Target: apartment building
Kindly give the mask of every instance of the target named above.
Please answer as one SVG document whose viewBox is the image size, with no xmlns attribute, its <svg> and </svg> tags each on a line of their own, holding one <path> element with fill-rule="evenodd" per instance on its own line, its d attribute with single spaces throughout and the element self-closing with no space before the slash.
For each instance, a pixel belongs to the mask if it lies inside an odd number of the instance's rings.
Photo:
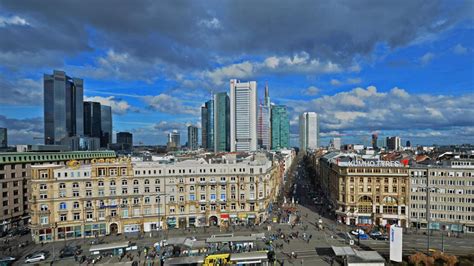
<svg viewBox="0 0 474 266">
<path fill-rule="evenodd" d="M 397 161 L 384 161 L 363 159 L 353 154 L 347 154 L 336 152 L 331 152 L 321 157 L 319 163 L 317 171 L 321 183 L 323 187 L 328 193 L 327 197 L 331 200 L 330 208 L 335 211 L 338 220 L 342 223 L 350 225 L 365 224 L 372 224 L 384 226 L 391 224 L 396 224 L 403 227 L 408 226 L 408 214 L 409 168 Z"/>
<path fill-rule="evenodd" d="M 282 170 L 278 161 L 269 160 L 264 156 L 254 155 L 253 158 L 238 161 L 234 158 L 228 158 L 219 162 L 207 161 L 201 158 L 166 164 L 155 162 L 133 162 L 123 159 L 118 160 L 94 161 L 90 164 L 82 165 L 73 163 L 68 166 L 48 165 L 33 166 L 32 192 L 30 198 L 31 228 L 35 243 L 41 242 L 98 236 L 109 234 L 135 232 L 149 232 L 162 229 L 209 226 L 226 226 L 243 223 L 257 224 L 267 219 L 267 215 L 280 189 Z"/>
<path fill-rule="evenodd" d="M 461 232 L 474 233 L 474 159 L 454 159 L 435 165 L 412 165 L 410 171 L 410 208 L 409 212 L 410 218 L 410 226 L 414 228 L 423 229 L 428 229 L 427 212 L 427 204 L 429 207 L 430 225 L 430 229 L 450 231 L 456 233 Z"/>
<path fill-rule="evenodd" d="M 31 166 L 35 165 L 48 164 L 64 165 L 68 160 L 76 160 L 85 163 L 89 163 L 91 159 L 98 158 L 115 158 L 115 152 L 111 151 L 99 151 L 91 152 L 87 151 L 81 152 L 14 152 L 0 153 L 0 177 L 2 202 L 0 214 L 0 230 L 3 231 L 7 230 L 13 226 L 27 224 L 29 219 L 28 208 L 28 188 L 27 184 L 31 177 Z"/>
</svg>

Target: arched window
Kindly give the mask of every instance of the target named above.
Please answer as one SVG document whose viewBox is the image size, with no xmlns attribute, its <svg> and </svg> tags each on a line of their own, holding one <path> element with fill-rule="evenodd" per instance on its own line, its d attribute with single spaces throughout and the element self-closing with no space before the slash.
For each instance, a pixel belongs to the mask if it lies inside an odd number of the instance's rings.
<svg viewBox="0 0 474 266">
<path fill-rule="evenodd" d="M 48 209 L 48 205 L 44 204 L 42 204 L 40 208 L 41 211 L 47 211 Z"/>
<path fill-rule="evenodd" d="M 79 209 L 80 204 L 79 206 L 79 202 L 74 202 L 73 204 L 73 208 L 77 209 L 78 207 Z"/>
<path fill-rule="evenodd" d="M 386 205 L 397 205 L 397 201 L 394 197 L 388 196 L 383 199 L 383 204 Z"/>
<path fill-rule="evenodd" d="M 113 180 L 110 181 L 110 186 L 115 186 L 116 184 L 117 183 Z"/>
<path fill-rule="evenodd" d="M 149 180 L 147 179 L 146 178 L 144 182 L 146 185 L 149 184 Z"/>
<path fill-rule="evenodd" d="M 104 186 L 104 182 L 103 181 L 99 181 L 98 184 L 98 186 Z"/>
<path fill-rule="evenodd" d="M 66 203 L 65 202 L 61 202 L 59 206 L 59 209 L 62 210 L 66 209 L 67 207 Z"/>
<path fill-rule="evenodd" d="M 371 204 L 373 202 L 371 197 L 367 196 L 363 196 L 359 199 L 359 203 L 369 203 Z"/>
<path fill-rule="evenodd" d="M 139 183 L 139 182 L 136 178 L 133 182 L 133 185 L 138 185 Z"/>
<path fill-rule="evenodd" d="M 122 185 L 127 185 L 128 183 L 126 179 L 123 179 L 122 181 Z"/>
</svg>

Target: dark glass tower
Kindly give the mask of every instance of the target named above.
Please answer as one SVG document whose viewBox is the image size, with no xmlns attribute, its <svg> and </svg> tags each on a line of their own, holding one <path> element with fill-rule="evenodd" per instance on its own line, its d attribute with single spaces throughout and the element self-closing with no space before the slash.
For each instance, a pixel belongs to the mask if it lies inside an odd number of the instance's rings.
<svg viewBox="0 0 474 266">
<path fill-rule="evenodd" d="M 100 103 L 96 102 L 84 102 L 84 135 L 89 137 L 100 138 L 101 136 L 101 131 L 102 127 L 101 122 L 101 107 Z"/>
<path fill-rule="evenodd" d="M 208 148 L 207 141 L 207 133 L 208 115 L 208 110 L 206 106 L 202 106 L 201 109 L 201 140 L 202 138 L 201 144 L 203 149 L 207 149 Z"/>
<path fill-rule="evenodd" d="M 224 92 L 215 94 L 214 99 L 214 141 L 214 151 L 217 152 L 226 151 L 230 151 L 230 100 L 228 95 Z"/>
<path fill-rule="evenodd" d="M 110 106 L 102 105 L 101 106 L 101 139 L 100 144 L 101 142 L 101 147 L 107 148 L 109 143 L 110 145 L 112 142 L 112 111 Z"/>
<path fill-rule="evenodd" d="M 214 151 L 214 100 L 210 100 L 205 103 L 205 105 L 207 109 L 207 121 L 206 125 L 207 131 L 207 149 L 212 151 L 213 149 Z"/>
<path fill-rule="evenodd" d="M 52 75 L 44 74 L 44 116 L 45 138 L 45 144 L 60 144 L 61 140 L 67 137 L 76 136 L 83 136 L 84 133 L 83 128 L 83 80 L 67 76 L 64 71 L 59 71 L 55 70 Z"/>
</svg>

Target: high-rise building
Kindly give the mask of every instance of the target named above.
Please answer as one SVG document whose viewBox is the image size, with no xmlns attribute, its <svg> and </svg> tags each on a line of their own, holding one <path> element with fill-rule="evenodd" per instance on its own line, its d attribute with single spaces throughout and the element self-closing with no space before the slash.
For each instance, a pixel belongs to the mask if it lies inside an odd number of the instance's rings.
<svg viewBox="0 0 474 266">
<path fill-rule="evenodd" d="M 230 140 L 231 152 L 248 152 L 257 150 L 257 83 L 254 81 L 246 82 L 242 82 L 232 79 L 230 82 L 230 129 L 231 135 Z"/>
<path fill-rule="evenodd" d="M 271 148 L 271 132 L 270 113 L 271 115 L 270 107 L 271 109 L 268 86 L 266 83 L 265 90 L 265 97 L 263 103 L 259 104 L 258 111 L 257 134 L 258 147 L 261 149 L 267 150 Z"/>
<path fill-rule="evenodd" d="M 202 140 L 201 145 L 203 149 L 208 149 L 207 140 L 208 121 L 208 110 L 206 105 L 205 105 L 201 107 L 201 138 Z"/>
<path fill-rule="evenodd" d="M 120 146 L 121 146 L 120 150 L 131 150 L 133 147 L 133 137 L 132 133 L 126 132 L 118 132 L 116 135 L 116 143 Z"/>
<path fill-rule="evenodd" d="M 314 112 L 305 112 L 300 115 L 299 120 L 299 128 L 300 150 L 304 152 L 309 149 L 317 149 L 319 146 L 319 123 L 318 114 Z"/>
<path fill-rule="evenodd" d="M 341 146 L 341 138 L 333 138 L 331 141 L 331 145 L 333 149 L 338 150 L 340 150 Z"/>
<path fill-rule="evenodd" d="M 372 136 L 371 144 L 373 149 L 378 149 L 377 143 L 378 137 L 378 133 L 373 133 Z"/>
<path fill-rule="evenodd" d="M 397 151 L 401 149 L 401 138 L 397 136 L 393 136 L 391 137 L 387 137 L 387 149 L 390 150 L 395 150 Z"/>
<path fill-rule="evenodd" d="M 172 132 L 168 133 L 168 140 L 167 147 L 169 151 L 173 151 L 178 150 L 181 148 L 180 141 L 180 134 L 178 130 L 173 130 Z"/>
<path fill-rule="evenodd" d="M 271 146 L 272 150 L 277 150 L 290 147 L 289 121 L 289 117 L 288 112 L 286 106 L 282 105 L 273 105 L 271 108 Z"/>
<path fill-rule="evenodd" d="M 215 152 L 230 151 L 230 102 L 229 97 L 226 92 L 222 92 L 214 95 L 214 149 Z"/>
<path fill-rule="evenodd" d="M 206 123 L 207 131 L 207 150 L 213 151 L 214 149 L 214 99 L 211 99 L 205 103 L 205 105 L 207 109 L 207 125 Z"/>
<path fill-rule="evenodd" d="M 8 146 L 8 141 L 7 128 L 0 128 L 0 148 L 7 148 Z"/>
<path fill-rule="evenodd" d="M 101 104 L 98 102 L 84 102 L 84 108 L 83 106 L 84 112 L 84 135 L 90 137 L 97 138 L 101 138 L 101 132 L 102 128 L 101 121 L 102 116 L 101 115 Z"/>
<path fill-rule="evenodd" d="M 44 74 L 44 118 L 45 144 L 60 144 L 64 138 L 75 136 L 83 136 L 84 132 L 83 128 L 84 124 L 83 117 L 83 79 L 73 78 L 66 75 L 64 71 L 59 71 L 55 70 L 53 75 Z"/>
<path fill-rule="evenodd" d="M 197 150 L 198 148 L 198 127 L 191 125 L 189 125 L 187 129 L 188 129 L 188 149 L 191 150 Z"/>
<path fill-rule="evenodd" d="M 112 142 L 112 132 L 113 134 L 112 127 L 113 123 L 112 122 L 112 111 L 110 106 L 102 105 L 101 106 L 101 139 L 100 144 L 101 142 L 101 147 L 107 148 L 109 144 L 113 143 Z"/>
</svg>

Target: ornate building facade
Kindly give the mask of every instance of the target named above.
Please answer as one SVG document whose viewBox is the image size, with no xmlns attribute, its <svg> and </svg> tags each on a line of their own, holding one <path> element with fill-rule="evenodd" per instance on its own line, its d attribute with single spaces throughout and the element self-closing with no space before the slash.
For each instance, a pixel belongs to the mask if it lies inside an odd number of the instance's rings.
<svg viewBox="0 0 474 266">
<path fill-rule="evenodd" d="M 97 236 L 117 233 L 140 232 L 149 232 L 162 229 L 210 226 L 226 226 L 243 223 L 257 224 L 267 219 L 268 212 L 276 199 L 280 185 L 282 173 L 281 162 L 269 160 L 263 155 L 254 155 L 252 159 L 238 161 L 234 158 L 225 158 L 218 162 L 205 161 L 204 159 L 189 160 L 168 164 L 160 164 L 156 162 L 131 162 L 123 159 L 94 161 L 88 165 L 73 165 L 66 166 L 48 165 L 32 166 L 31 195 L 30 199 L 31 229 L 35 242 L 41 242 Z"/>
</svg>

